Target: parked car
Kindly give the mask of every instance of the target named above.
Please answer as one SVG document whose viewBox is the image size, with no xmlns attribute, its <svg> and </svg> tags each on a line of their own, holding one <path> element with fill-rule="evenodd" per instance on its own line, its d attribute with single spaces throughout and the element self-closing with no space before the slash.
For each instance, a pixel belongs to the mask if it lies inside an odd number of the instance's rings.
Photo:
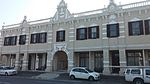
<svg viewBox="0 0 150 84">
<path fill-rule="evenodd" d="M 75 79 L 76 78 L 83 79 L 87 79 L 91 81 L 95 80 L 99 80 L 100 78 L 100 74 L 96 72 L 95 72 L 83 67 L 74 67 L 76 68 L 72 68 L 69 74 L 70 79 Z"/>
<path fill-rule="evenodd" d="M 150 83 L 150 68 L 128 68 L 127 70 L 126 68 L 125 75 L 125 80 L 131 82 L 133 82 L 133 84 L 139 84 Z"/>
<path fill-rule="evenodd" d="M 12 75 L 16 75 L 17 73 L 17 71 L 13 68 L 15 67 L 4 66 L 0 66 L 0 75 L 7 75 L 5 76 Z"/>
</svg>

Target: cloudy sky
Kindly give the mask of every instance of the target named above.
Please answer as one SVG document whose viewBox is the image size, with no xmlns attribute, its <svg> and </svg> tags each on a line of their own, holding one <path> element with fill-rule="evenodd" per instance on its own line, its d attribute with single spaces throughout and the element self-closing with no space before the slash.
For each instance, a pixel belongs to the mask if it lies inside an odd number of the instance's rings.
<svg viewBox="0 0 150 84">
<path fill-rule="evenodd" d="M 56 9 L 58 5 L 61 0 L 0 0 L 0 29 L 2 26 L 4 22 L 6 26 L 7 25 L 14 24 L 16 23 L 20 23 L 23 19 L 24 16 L 27 16 L 27 20 L 30 21 L 41 19 L 53 17 L 56 11 Z M 109 3 L 109 0 L 63 0 L 66 2 L 71 13 L 77 13 L 92 10 L 104 8 L 104 4 L 106 7 Z M 126 4 L 135 2 L 144 1 L 142 0 L 114 0 L 116 4 Z"/>
</svg>

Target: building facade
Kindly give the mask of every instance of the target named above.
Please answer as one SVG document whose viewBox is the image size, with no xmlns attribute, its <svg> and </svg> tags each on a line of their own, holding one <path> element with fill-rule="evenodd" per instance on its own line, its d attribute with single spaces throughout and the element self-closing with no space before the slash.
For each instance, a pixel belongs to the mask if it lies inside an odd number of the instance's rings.
<svg viewBox="0 0 150 84">
<path fill-rule="evenodd" d="M 17 24 L 3 26 L 1 30 L 1 38 L 0 43 L 1 41 L 0 52 L 1 55 L 0 60 L 2 65 L 14 66 L 18 70 L 26 71 L 31 70 L 35 71 L 40 70 L 49 72 L 56 71 L 65 70 L 69 71 L 73 67 L 79 66 L 80 67 L 87 67 L 93 70 L 106 74 L 123 74 L 124 69 L 127 67 L 150 67 L 150 2 L 149 0 L 122 5 L 118 5 L 112 0 L 110 0 L 109 4 L 106 8 L 84 12 L 79 13 L 71 14 L 67 8 L 67 5 L 64 0 L 62 0 L 59 4 L 57 8 L 57 12 L 55 13 L 54 17 L 50 18 L 33 21 L 27 21 L 26 16 L 22 22 Z"/>
</svg>

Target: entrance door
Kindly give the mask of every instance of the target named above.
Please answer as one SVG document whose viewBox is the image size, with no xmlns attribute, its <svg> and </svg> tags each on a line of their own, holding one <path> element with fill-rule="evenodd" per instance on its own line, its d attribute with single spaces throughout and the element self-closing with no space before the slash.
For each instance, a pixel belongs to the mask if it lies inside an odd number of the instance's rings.
<svg viewBox="0 0 150 84">
<path fill-rule="evenodd" d="M 112 66 L 120 66 L 119 59 L 119 51 L 112 51 L 110 52 L 111 54 L 112 62 Z M 119 74 L 120 68 L 116 67 L 112 67 L 112 73 L 116 73 Z"/>
<path fill-rule="evenodd" d="M 66 53 L 62 51 L 59 51 L 55 53 L 53 61 L 53 67 L 54 65 L 53 70 L 58 71 L 63 70 L 67 70 L 68 68 L 68 59 Z"/>
</svg>

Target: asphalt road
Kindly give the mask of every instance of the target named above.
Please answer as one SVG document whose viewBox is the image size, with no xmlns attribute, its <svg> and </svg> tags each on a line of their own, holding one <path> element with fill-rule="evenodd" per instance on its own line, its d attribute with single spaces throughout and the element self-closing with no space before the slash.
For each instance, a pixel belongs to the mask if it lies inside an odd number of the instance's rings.
<svg viewBox="0 0 150 84">
<path fill-rule="evenodd" d="M 118 77 L 114 76 L 115 77 L 108 76 L 110 77 L 104 76 L 103 77 L 101 80 L 97 81 L 80 80 L 78 79 L 74 80 L 70 80 L 67 76 L 63 75 L 65 76 L 61 76 L 61 79 L 60 77 L 50 80 L 40 80 L 27 78 L 19 76 L 0 76 L 0 84 L 130 84 L 126 82 L 125 82 L 123 78 L 122 77 Z"/>
</svg>

